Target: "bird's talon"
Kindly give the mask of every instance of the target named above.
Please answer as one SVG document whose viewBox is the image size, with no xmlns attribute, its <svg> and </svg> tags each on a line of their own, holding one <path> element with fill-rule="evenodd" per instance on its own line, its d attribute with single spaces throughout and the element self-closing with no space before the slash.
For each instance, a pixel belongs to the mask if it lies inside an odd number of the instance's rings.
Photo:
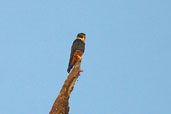
<svg viewBox="0 0 171 114">
<path fill-rule="evenodd" d="M 80 61 L 82 60 L 82 57 L 78 55 L 79 56 L 77 56 Z"/>
</svg>

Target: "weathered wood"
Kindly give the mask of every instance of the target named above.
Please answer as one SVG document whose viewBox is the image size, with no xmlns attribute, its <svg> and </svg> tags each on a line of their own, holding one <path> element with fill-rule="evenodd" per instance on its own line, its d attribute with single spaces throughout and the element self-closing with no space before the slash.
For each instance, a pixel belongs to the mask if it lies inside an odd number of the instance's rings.
<svg viewBox="0 0 171 114">
<path fill-rule="evenodd" d="M 81 62 L 79 59 L 74 66 L 73 70 L 70 73 L 65 81 L 65 82 L 56 100 L 55 101 L 49 114 L 69 114 L 69 98 L 72 91 L 74 87 L 75 82 L 79 76 L 81 71 L 82 72 L 84 71 L 80 70 L 80 66 Z"/>
</svg>

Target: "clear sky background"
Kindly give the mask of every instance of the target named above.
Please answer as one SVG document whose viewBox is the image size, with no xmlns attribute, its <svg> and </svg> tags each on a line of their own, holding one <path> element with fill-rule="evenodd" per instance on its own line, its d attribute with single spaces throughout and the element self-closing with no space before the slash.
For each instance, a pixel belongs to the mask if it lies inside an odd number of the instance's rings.
<svg viewBox="0 0 171 114">
<path fill-rule="evenodd" d="M 0 114 L 48 114 L 64 82 L 68 75 L 67 70 L 72 42 L 75 40 L 77 33 L 83 32 L 87 34 L 86 45 L 86 49 L 83 58 L 81 67 L 84 71 L 79 78 L 71 95 L 70 100 L 70 114 L 171 114 L 171 0 L 1 0 L 0 3 Z"/>
</svg>

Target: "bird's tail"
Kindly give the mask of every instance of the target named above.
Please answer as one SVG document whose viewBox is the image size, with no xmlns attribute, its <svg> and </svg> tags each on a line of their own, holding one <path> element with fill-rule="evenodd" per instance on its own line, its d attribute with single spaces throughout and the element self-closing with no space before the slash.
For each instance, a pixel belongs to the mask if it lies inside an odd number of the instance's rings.
<svg viewBox="0 0 171 114">
<path fill-rule="evenodd" d="M 72 68 L 72 66 L 68 66 L 67 72 L 69 73 Z"/>
</svg>

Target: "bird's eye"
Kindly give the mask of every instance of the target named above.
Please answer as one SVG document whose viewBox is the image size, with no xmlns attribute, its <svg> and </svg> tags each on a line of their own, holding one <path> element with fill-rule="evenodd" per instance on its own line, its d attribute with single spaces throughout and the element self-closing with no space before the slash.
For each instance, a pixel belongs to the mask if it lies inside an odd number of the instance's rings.
<svg viewBox="0 0 171 114">
<path fill-rule="evenodd" d="M 83 38 L 83 36 L 80 36 L 80 38 Z"/>
</svg>

